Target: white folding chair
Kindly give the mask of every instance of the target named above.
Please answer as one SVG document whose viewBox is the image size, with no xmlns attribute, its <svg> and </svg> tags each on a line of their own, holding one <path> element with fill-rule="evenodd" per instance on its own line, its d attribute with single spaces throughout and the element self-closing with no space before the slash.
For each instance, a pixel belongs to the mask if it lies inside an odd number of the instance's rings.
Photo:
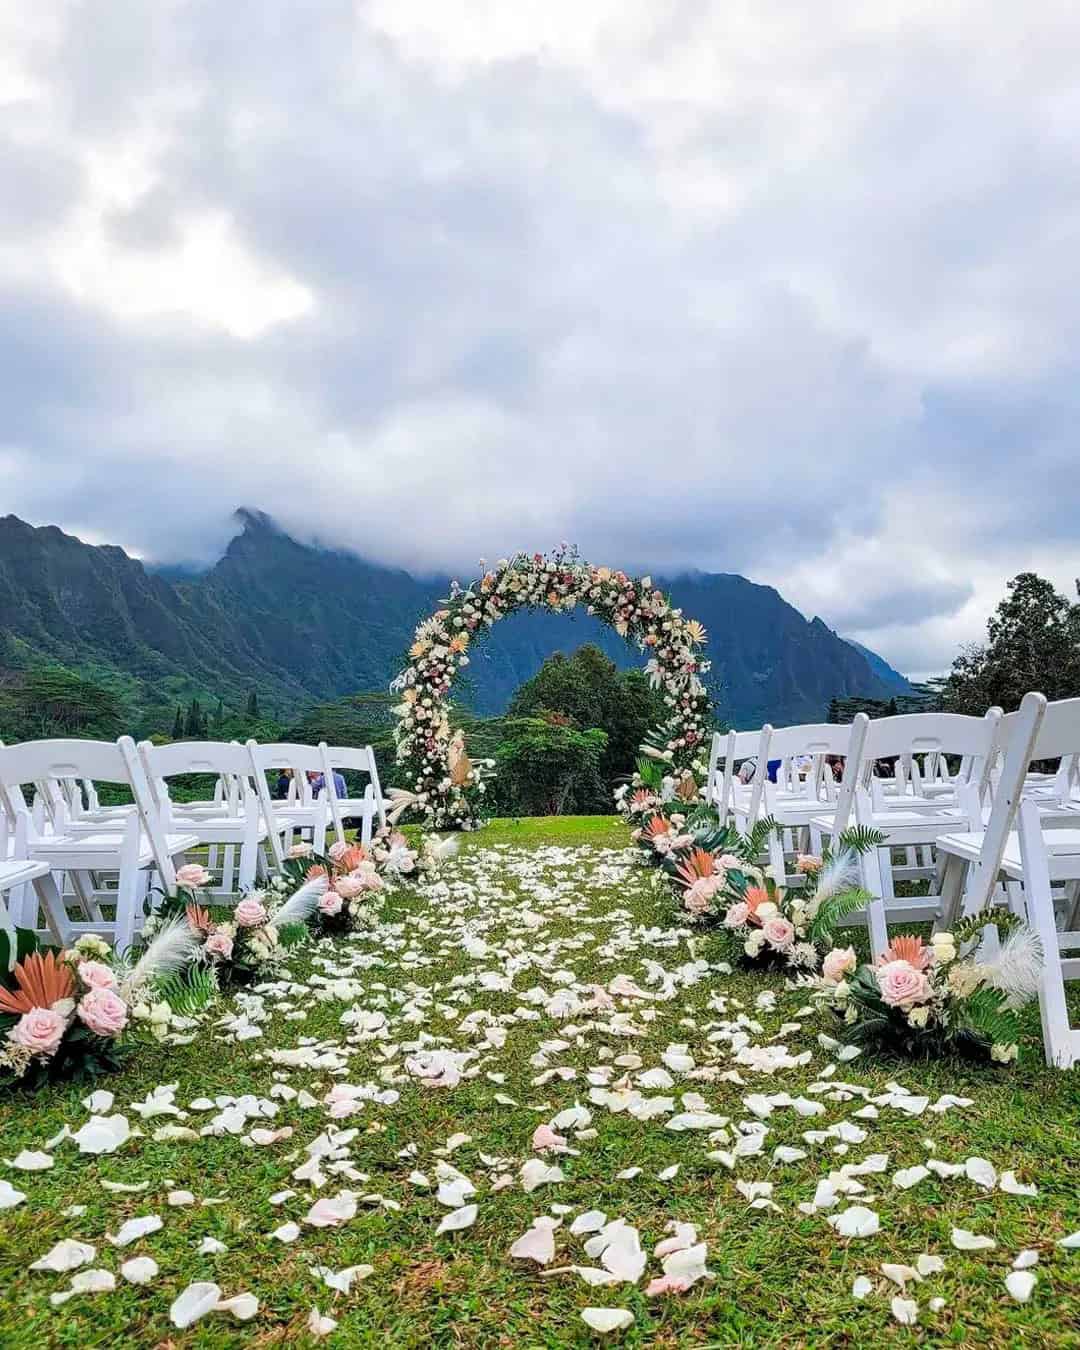
<svg viewBox="0 0 1080 1350">
<path fill-rule="evenodd" d="M 886 798 L 872 772 L 879 761 L 928 754 L 967 756 L 972 763 L 989 764 L 1000 719 L 1000 709 L 991 709 L 982 719 L 954 714 L 910 714 L 868 721 L 858 771 L 850 780 L 846 771 L 834 814 L 813 819 L 810 827 L 816 839 L 825 834 L 835 838 L 852 822 L 881 832 L 886 837 L 883 845 L 862 855 L 860 862 L 864 886 L 872 897 L 865 913 L 851 918 L 868 923 L 874 956 L 880 955 L 888 945 L 888 922 L 916 922 L 936 919 L 943 903 L 941 893 L 896 898 L 892 849 L 928 848 L 946 833 L 966 830 L 981 824 L 981 782 L 966 784 L 955 803 L 905 796 Z M 933 875 L 932 868 L 907 867 L 903 871 L 904 878 Z"/>
<path fill-rule="evenodd" d="M 325 851 L 329 809 L 326 796 L 315 797 L 308 775 L 317 775 L 323 772 L 322 757 L 317 747 L 295 743 L 276 743 L 260 744 L 251 738 L 246 744 L 260 799 L 276 826 L 273 835 L 284 834 L 283 846 L 287 851 L 294 834 L 301 838 L 308 833 L 314 852 L 321 854 Z M 293 773 L 288 797 L 284 802 L 270 799 L 267 783 L 267 774 L 289 768 Z"/>
<path fill-rule="evenodd" d="M 374 819 L 378 819 L 380 828 L 386 825 L 386 806 L 382 795 L 374 753 L 371 745 L 360 747 L 330 747 L 323 741 L 318 747 L 323 767 L 323 777 L 336 838 L 344 843 L 344 820 L 358 817 L 361 821 L 361 841 L 365 846 L 371 842 Z M 348 772 L 366 773 L 369 779 L 362 796 L 338 795 L 335 772 Z"/>
<path fill-rule="evenodd" d="M 134 808 L 125 816 L 121 829 L 90 831 L 32 831 L 27 841 L 28 858 L 49 863 L 54 873 L 67 872 L 88 922 L 68 925 L 70 932 L 112 933 L 118 950 L 130 947 L 141 920 L 141 902 L 155 873 L 166 892 L 175 890 L 175 859 L 198 844 L 194 834 L 163 832 L 136 748 L 130 737 L 121 737 L 117 743 L 76 740 L 41 740 L 0 749 L 0 800 L 12 819 L 27 809 L 22 786 L 74 777 L 116 783 L 132 794 Z M 102 874 L 116 874 L 116 890 L 101 885 Z M 115 920 L 104 919 L 101 904 L 115 904 Z"/>
<path fill-rule="evenodd" d="M 265 847 L 273 830 L 280 834 L 285 827 L 266 815 L 252 780 L 253 773 L 249 749 L 236 743 L 182 741 L 158 747 L 145 740 L 138 748 L 165 832 L 183 830 L 196 835 L 200 844 L 210 847 L 212 867 L 216 867 L 217 845 L 223 849 L 220 886 L 214 889 L 216 894 L 225 897 L 252 889 L 258 873 L 267 874 Z M 198 802 L 196 814 L 188 814 L 187 804 L 172 802 L 168 779 L 190 774 L 216 776 L 221 801 L 216 816 L 205 812 L 205 802 Z"/>
<path fill-rule="evenodd" d="M 858 772 L 868 722 L 864 715 L 850 725 L 814 724 L 772 730 L 768 746 L 769 762 L 780 761 L 775 784 L 767 776 L 763 786 L 762 813 L 774 819 L 782 829 L 769 837 L 769 856 L 778 884 L 800 884 L 801 879 L 794 875 L 787 877 L 785 858 L 801 844 L 814 818 L 834 808 L 845 778 Z M 828 763 L 830 757 L 843 757 L 845 768 L 839 786 Z"/>
</svg>

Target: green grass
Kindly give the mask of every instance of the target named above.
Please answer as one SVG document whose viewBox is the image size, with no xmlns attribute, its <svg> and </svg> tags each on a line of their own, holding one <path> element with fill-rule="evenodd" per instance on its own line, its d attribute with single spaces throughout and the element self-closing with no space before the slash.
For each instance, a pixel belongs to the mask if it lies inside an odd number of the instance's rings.
<svg viewBox="0 0 1080 1350">
<path fill-rule="evenodd" d="M 835 1075 L 878 1091 L 893 1078 L 932 1097 L 948 1091 L 974 1097 L 973 1107 L 913 1119 L 886 1108 L 845 1158 L 817 1145 L 803 1162 L 775 1167 L 769 1157 L 776 1144 L 802 1145 L 801 1130 L 847 1118 L 862 1102 L 826 1103 L 827 1115 L 806 1121 L 783 1109 L 772 1115 L 765 1152 L 731 1173 L 706 1159 L 707 1139 L 591 1106 L 598 1135 L 561 1163 L 568 1179 L 526 1196 L 518 1185 L 492 1195 L 480 1152 L 524 1162 L 535 1126 L 589 1093 L 582 1076 L 608 1044 L 615 1056 L 634 1049 L 651 1068 L 670 1041 L 687 1041 L 699 1061 L 730 1068 L 728 1048 L 708 1043 L 709 999 L 719 993 L 764 1024 L 763 1044 L 805 1001 L 780 980 L 737 973 L 712 977 L 658 1008 L 645 1040 L 617 1040 L 594 1030 L 549 1063 L 576 1067 L 579 1080 L 533 1086 L 536 1045 L 560 1034 L 550 1019 L 511 1023 L 506 1045 L 483 1065 L 507 1075 L 500 1087 L 479 1076 L 450 1091 L 400 1084 L 401 1100 L 338 1123 L 360 1128 L 350 1156 L 371 1182 L 331 1179 L 324 1196 L 346 1186 L 399 1200 L 401 1213 L 363 1208 L 343 1230 L 307 1229 L 288 1247 L 267 1235 L 287 1219 L 301 1220 L 313 1197 L 289 1175 L 328 1117 L 285 1103 L 274 1125 L 294 1125 L 295 1138 L 266 1148 L 248 1148 L 232 1137 L 168 1144 L 141 1138 L 98 1160 L 62 1144 L 48 1173 L 0 1172 L 29 1195 L 24 1206 L 0 1214 L 0 1347 L 303 1345 L 312 1305 L 340 1320 L 327 1346 L 565 1347 L 592 1343 L 578 1313 L 588 1305 L 628 1307 L 636 1322 L 616 1343 L 639 1346 L 1080 1345 L 1080 1255 L 1055 1248 L 1054 1240 L 1080 1228 L 1080 1076 L 1042 1066 L 1036 1013 L 1028 1018 L 1023 1061 L 1011 1070 L 856 1060 Z M 626 827 L 611 818 L 501 821 L 462 841 L 461 856 L 446 873 L 450 887 L 491 874 L 495 898 L 468 907 L 486 941 L 499 944 L 518 910 L 582 901 L 588 916 L 556 916 L 537 934 L 515 932 L 526 952 L 559 939 L 569 942 L 551 969 L 573 967 L 580 981 L 607 983 L 621 971 L 644 983 L 643 955 L 672 969 L 689 960 L 688 947 L 630 950 L 606 960 L 597 950 L 614 929 L 603 915 L 624 907 L 638 924 L 672 927 L 674 911 L 654 875 L 636 867 L 611 885 L 598 882 L 596 867 L 625 854 Z M 682 1295 L 649 1301 L 642 1285 L 591 1289 L 573 1275 L 545 1277 L 510 1260 L 508 1247 L 553 1203 L 603 1210 L 637 1225 L 650 1256 L 647 1278 L 660 1272 L 650 1253 L 671 1218 L 696 1223 L 716 1278 Z M 219 1093 L 269 1093 L 274 1071 L 261 1055 L 306 1036 L 345 1042 L 341 1003 L 305 1001 L 305 1022 L 274 1015 L 262 1039 L 232 1046 L 206 1032 L 190 1047 L 148 1049 L 125 1074 L 101 1081 L 124 1111 L 160 1083 L 178 1083 L 178 1103 Z M 398 891 L 386 911 L 433 964 L 403 973 L 393 963 L 360 975 L 375 1005 L 374 984 L 440 986 L 435 1003 L 450 1008 L 453 978 L 498 964 L 473 961 L 455 944 L 453 901 Z M 883 1227 L 878 1236 L 845 1244 L 823 1219 L 797 1211 L 829 1169 L 873 1152 L 891 1154 L 885 1178 L 867 1177 Z M 153 1284 L 76 1298 L 54 1311 L 47 1297 L 70 1279 L 25 1268 L 63 1236 L 96 1244 L 96 1265 L 115 1271 L 128 1256 L 151 1254 L 162 1269 Z M 435 1237 L 442 1206 L 406 1180 L 413 1167 L 433 1173 L 437 1150 L 458 1130 L 473 1136 L 451 1159 L 478 1184 L 479 1220 L 463 1233 Z M 40 1146 L 64 1125 L 84 1122 L 83 1087 L 0 1103 L 0 1158 Z M 751 1092 L 799 1094 L 830 1061 L 816 1043 L 816 1020 L 785 1038 L 792 1051 L 814 1048 L 811 1065 L 769 1078 L 744 1071 L 745 1085 L 679 1079 L 673 1093 L 696 1091 L 735 1121 L 751 1118 L 741 1099 Z M 925 1160 L 927 1138 L 946 1161 L 980 1155 L 1040 1186 L 1034 1199 L 982 1192 L 969 1181 L 925 1181 L 906 1193 L 888 1185 L 891 1171 Z M 243 1327 L 215 1314 L 186 1333 L 170 1326 L 168 1305 L 194 1279 L 214 1279 L 228 1295 L 250 1289 L 262 1303 L 257 1319 Z M 893 1323 L 881 1262 L 913 1262 L 921 1251 L 943 1254 L 947 1270 L 915 1288 L 922 1325 L 908 1330 Z M 1040 1250 L 1039 1283 L 1029 1305 L 1013 1304 L 1002 1287 L 1013 1257 L 1024 1246 Z M 532 968 L 517 976 L 514 994 L 468 991 L 460 1013 L 478 1006 L 509 1015 L 532 985 L 554 986 L 550 973 Z M 315 1263 L 335 1267 L 370 1262 L 376 1273 L 337 1298 L 308 1273 Z M 162 1215 L 165 1229 L 119 1252 L 103 1238 L 127 1218 L 149 1213 Z M 736 1178 L 773 1181 L 781 1214 L 749 1210 L 735 1188 Z M 990 1253 L 957 1253 L 948 1240 L 954 1224 L 994 1236 L 999 1246 Z M 379 1071 L 374 1041 L 356 1045 L 345 1081 L 370 1081 Z M 292 967 L 300 980 L 323 955 L 376 949 L 364 940 L 309 949 Z M 224 1201 L 218 1206 L 169 1209 L 164 1194 L 174 1187 Z M 565 1228 L 556 1233 L 556 1264 L 592 1264 Z M 435 1008 L 422 1029 L 463 1048 L 464 1035 Z M 295 1071 L 285 1081 L 321 1096 L 335 1080 L 325 1072 Z M 152 1184 L 142 1196 L 103 1191 L 101 1178 Z M 851 1281 L 863 1273 L 878 1286 L 863 1304 L 850 1298 Z M 563 849 L 539 879 L 527 870 L 545 846 Z M 222 1256 L 199 1256 L 195 1249 L 206 1234 L 229 1246 Z M 779 993 L 775 1012 L 761 1012 L 753 1001 L 767 987 Z M 302 1194 L 277 1209 L 266 1198 L 289 1185 Z M 614 1174 L 633 1165 L 645 1169 L 635 1181 L 617 1181 Z M 419 1029 L 394 1024 L 392 1040 L 409 1040 Z M 655 1173 L 678 1161 L 679 1177 L 662 1183 Z M 78 1219 L 61 1215 L 73 1203 L 88 1207 Z M 929 1312 L 930 1297 L 948 1300 L 942 1312 Z M 500 1090 L 522 1105 L 496 1105 Z M 414 1159 L 396 1157 L 410 1143 Z"/>
</svg>

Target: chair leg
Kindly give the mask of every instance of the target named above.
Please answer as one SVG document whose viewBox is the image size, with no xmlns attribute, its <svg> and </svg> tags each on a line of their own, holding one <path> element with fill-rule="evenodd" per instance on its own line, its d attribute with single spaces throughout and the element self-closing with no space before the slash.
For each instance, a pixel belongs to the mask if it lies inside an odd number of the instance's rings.
<svg viewBox="0 0 1080 1350">
<path fill-rule="evenodd" d="M 1043 943 L 1043 959 L 1039 998 L 1046 1062 L 1053 1067 L 1070 1068 L 1076 1060 L 1076 1037 L 1070 1029 L 1052 892 L 1037 806 L 1029 801 L 1021 805 L 1018 825 L 1025 884 L 1024 893 L 1027 921 Z"/>
<path fill-rule="evenodd" d="M 937 887 L 940 898 L 940 917 L 935 926 L 935 930 L 950 931 L 960 916 L 964 879 L 967 865 L 963 859 L 956 855 L 952 853 L 941 855 Z"/>
<path fill-rule="evenodd" d="M 49 928 L 56 941 L 63 947 L 71 946 L 73 939 L 72 930 L 63 899 L 52 874 L 46 874 L 32 883 L 36 898 L 34 907 L 35 911 L 39 902 Z M 33 924 L 29 925 L 37 929 L 36 913 Z"/>
</svg>

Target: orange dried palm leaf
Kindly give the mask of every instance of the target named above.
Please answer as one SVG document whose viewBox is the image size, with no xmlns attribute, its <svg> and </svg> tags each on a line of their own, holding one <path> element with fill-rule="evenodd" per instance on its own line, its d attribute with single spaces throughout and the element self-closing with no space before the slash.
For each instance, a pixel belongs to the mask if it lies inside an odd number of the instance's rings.
<svg viewBox="0 0 1080 1350">
<path fill-rule="evenodd" d="M 28 1012 L 34 1007 L 48 1008 L 58 1001 L 73 996 L 75 987 L 74 977 L 68 966 L 57 961 L 55 953 L 50 951 L 45 953 L 32 953 L 15 966 L 14 973 L 17 988 L 14 992 L 0 988 L 0 1010 L 20 1014 Z"/>
<path fill-rule="evenodd" d="M 713 875 L 716 861 L 715 855 L 705 849 L 699 847 L 694 849 L 675 869 L 676 876 L 681 880 L 683 884 L 689 886 L 699 879 Z"/>
</svg>

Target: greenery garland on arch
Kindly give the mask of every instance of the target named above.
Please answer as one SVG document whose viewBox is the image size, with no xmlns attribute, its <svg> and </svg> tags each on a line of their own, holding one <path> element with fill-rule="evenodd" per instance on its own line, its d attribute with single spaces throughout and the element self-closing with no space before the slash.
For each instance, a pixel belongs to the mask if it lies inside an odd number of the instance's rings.
<svg viewBox="0 0 1080 1350">
<path fill-rule="evenodd" d="M 395 732 L 397 760 L 406 786 L 392 790 L 394 818 L 407 811 L 416 811 L 435 829 L 471 829 L 481 816 L 486 764 L 469 760 L 462 731 L 451 731 L 448 702 L 455 676 L 469 661 L 470 648 L 499 619 L 523 609 L 540 608 L 558 613 L 583 606 L 649 655 L 644 669 L 654 687 L 661 690 L 670 718 L 649 739 L 642 752 L 659 761 L 695 795 L 710 724 L 711 701 L 701 678 L 710 668 L 700 651 L 707 635 L 702 624 L 685 617 L 647 577 L 634 578 L 621 571 L 584 562 L 566 545 L 549 555 L 521 553 L 501 561 L 465 589 L 456 583 L 437 611 L 417 626 L 405 668 L 390 687 L 402 695 Z"/>
</svg>

